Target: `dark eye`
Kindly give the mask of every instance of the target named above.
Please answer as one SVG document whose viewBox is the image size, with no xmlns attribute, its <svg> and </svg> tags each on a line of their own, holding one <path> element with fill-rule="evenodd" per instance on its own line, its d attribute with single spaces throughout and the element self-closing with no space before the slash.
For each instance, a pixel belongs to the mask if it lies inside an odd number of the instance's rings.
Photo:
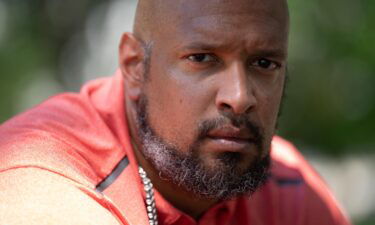
<svg viewBox="0 0 375 225">
<path fill-rule="evenodd" d="M 198 54 L 193 54 L 187 57 L 187 59 L 193 62 L 202 63 L 212 62 L 216 61 L 215 57 L 213 55 L 204 53 L 200 53 Z"/>
<path fill-rule="evenodd" d="M 271 70 L 277 69 L 279 66 L 278 64 L 272 61 L 265 58 L 261 58 L 259 59 L 258 59 L 252 62 L 251 65 L 254 66 L 262 68 L 262 69 Z"/>
</svg>

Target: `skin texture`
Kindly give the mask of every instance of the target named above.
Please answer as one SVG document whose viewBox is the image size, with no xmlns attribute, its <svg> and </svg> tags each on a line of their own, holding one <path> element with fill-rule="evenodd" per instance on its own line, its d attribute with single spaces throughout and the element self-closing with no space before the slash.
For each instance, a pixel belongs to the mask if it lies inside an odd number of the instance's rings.
<svg viewBox="0 0 375 225">
<path fill-rule="evenodd" d="M 236 162 L 236 168 L 240 173 L 250 166 L 256 160 L 262 159 L 268 156 L 272 137 L 274 133 L 285 81 L 288 31 L 288 15 L 286 2 L 282 0 L 195 0 L 187 1 L 165 0 L 141 0 L 138 6 L 134 28 L 134 33 L 124 33 L 120 46 L 120 67 L 125 79 L 127 118 L 136 156 L 141 166 L 145 169 L 158 191 L 177 208 L 197 219 L 209 208 L 220 199 L 209 198 L 205 199 L 167 180 L 159 178 L 159 172 L 142 152 L 142 142 L 139 137 L 139 127 L 137 123 L 139 103 L 142 98 L 147 98 L 148 121 L 154 132 L 167 143 L 175 147 L 182 154 L 189 154 L 191 144 L 196 142 L 199 135 L 199 125 L 204 121 L 222 118 L 227 118 L 219 129 L 219 139 L 213 132 L 214 139 L 207 136 L 201 140 L 195 151 L 201 161 L 208 170 L 214 170 L 222 164 L 221 155 L 229 152 L 241 155 Z M 262 136 L 262 143 L 257 145 L 252 142 L 238 145 L 241 139 L 224 137 L 220 132 L 227 129 L 240 131 L 253 139 L 255 133 L 240 126 L 236 127 L 229 118 L 245 118 L 260 129 Z"/>
</svg>

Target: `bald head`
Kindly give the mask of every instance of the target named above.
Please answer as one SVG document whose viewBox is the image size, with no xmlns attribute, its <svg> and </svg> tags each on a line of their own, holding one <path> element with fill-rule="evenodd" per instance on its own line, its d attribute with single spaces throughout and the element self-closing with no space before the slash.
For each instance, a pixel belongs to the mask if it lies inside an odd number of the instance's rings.
<svg viewBox="0 0 375 225">
<path fill-rule="evenodd" d="M 286 0 L 207 0 L 203 1 L 199 0 L 182 1 L 178 0 L 139 0 L 138 3 L 133 31 L 137 38 L 146 43 L 150 41 L 161 32 L 177 28 L 176 26 L 184 23 L 194 18 L 204 16 L 208 16 L 216 14 L 227 13 L 228 15 L 245 14 L 254 14 L 257 18 L 261 14 L 271 20 L 278 20 L 281 26 L 283 24 L 288 26 L 289 17 L 288 16 L 288 9 Z"/>
</svg>

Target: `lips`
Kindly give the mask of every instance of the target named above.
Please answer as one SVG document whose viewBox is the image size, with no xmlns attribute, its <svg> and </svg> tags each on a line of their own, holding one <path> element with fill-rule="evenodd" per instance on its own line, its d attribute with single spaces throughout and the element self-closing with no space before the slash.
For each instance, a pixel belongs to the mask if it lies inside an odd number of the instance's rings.
<svg viewBox="0 0 375 225">
<path fill-rule="evenodd" d="M 209 131 L 207 135 L 210 141 L 210 143 L 214 149 L 220 151 L 235 152 L 242 152 L 247 150 L 254 142 L 254 138 L 252 134 L 249 130 L 235 127 L 231 126 L 227 126 Z"/>
<path fill-rule="evenodd" d="M 242 129 L 235 127 L 231 126 L 227 126 L 219 129 L 214 129 L 208 132 L 208 136 L 212 138 L 235 139 L 233 140 L 237 140 L 250 141 L 253 139 L 253 136 L 251 132 L 246 129 Z"/>
</svg>

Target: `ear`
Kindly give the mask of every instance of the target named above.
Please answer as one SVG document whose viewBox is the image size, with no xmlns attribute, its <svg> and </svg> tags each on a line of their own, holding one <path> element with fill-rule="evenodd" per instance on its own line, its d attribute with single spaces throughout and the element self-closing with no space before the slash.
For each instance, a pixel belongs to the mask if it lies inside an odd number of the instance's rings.
<svg viewBox="0 0 375 225">
<path fill-rule="evenodd" d="M 124 78 L 126 92 L 130 98 L 136 102 L 139 98 L 141 93 L 142 87 L 144 80 L 144 69 L 143 60 L 145 56 L 144 50 L 140 41 L 138 41 L 132 33 L 123 33 L 121 40 L 119 48 L 119 63 L 120 69 Z"/>
</svg>

